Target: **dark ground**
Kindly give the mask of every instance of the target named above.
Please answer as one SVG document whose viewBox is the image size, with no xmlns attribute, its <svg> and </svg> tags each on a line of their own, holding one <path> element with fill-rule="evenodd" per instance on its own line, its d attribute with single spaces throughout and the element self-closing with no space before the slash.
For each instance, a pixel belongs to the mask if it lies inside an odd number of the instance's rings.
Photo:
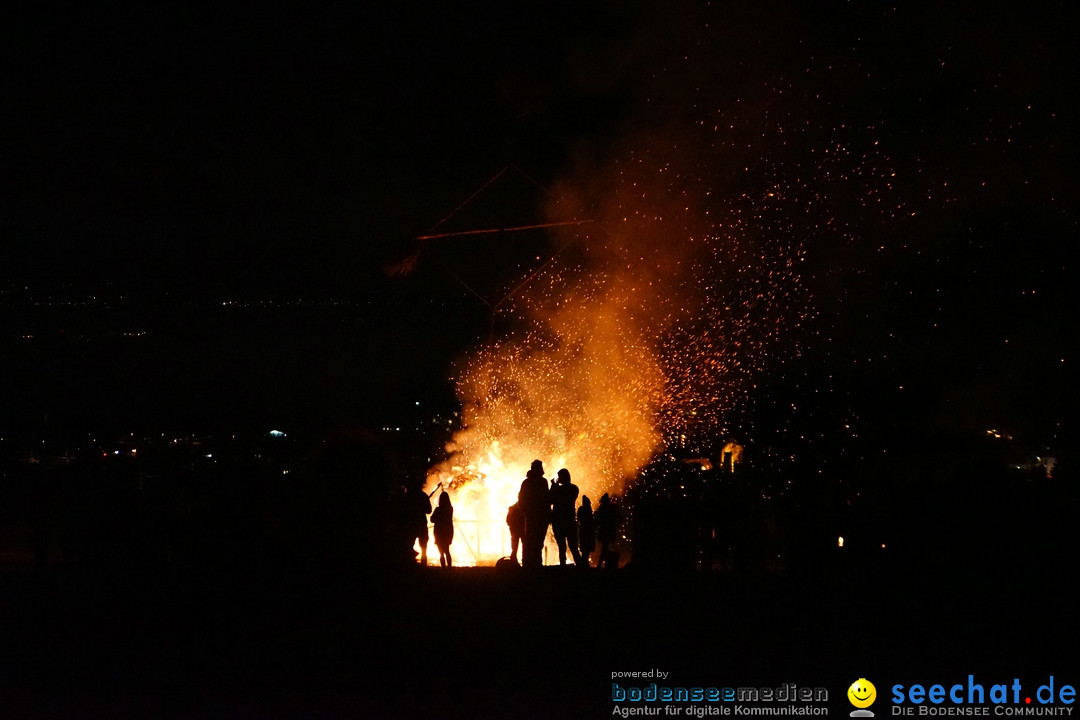
<svg viewBox="0 0 1080 720">
<path fill-rule="evenodd" d="M 911 568 L 836 566 L 805 576 L 776 572 L 742 576 L 729 573 L 645 574 L 626 569 L 610 572 L 547 568 L 535 576 L 481 569 L 341 572 L 273 566 L 95 570 L 92 574 L 74 565 L 4 572 L 1 576 L 0 717 L 332 718 L 610 717 L 611 672 L 659 668 L 669 672 L 671 685 L 762 686 L 785 683 L 828 688 L 830 715 L 847 714 L 846 687 L 857 677 L 871 678 L 883 700 L 893 682 L 961 682 L 971 672 L 988 683 L 1019 677 L 1030 688 L 1052 674 L 1061 682 L 1076 679 L 1074 594 L 1067 565 L 1046 561 L 1032 567 L 948 568 L 930 574 Z"/>
</svg>

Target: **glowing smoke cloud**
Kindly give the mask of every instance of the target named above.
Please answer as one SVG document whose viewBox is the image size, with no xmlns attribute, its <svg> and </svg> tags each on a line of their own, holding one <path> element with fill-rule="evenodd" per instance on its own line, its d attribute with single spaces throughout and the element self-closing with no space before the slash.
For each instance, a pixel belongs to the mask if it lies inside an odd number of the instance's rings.
<svg viewBox="0 0 1080 720">
<path fill-rule="evenodd" d="M 443 480 L 451 487 L 460 514 L 500 526 L 532 459 L 544 460 L 549 478 L 565 466 L 586 495 L 616 492 L 661 450 L 694 439 L 718 440 L 729 431 L 732 415 L 752 399 L 756 382 L 798 351 L 815 306 L 803 263 L 810 247 L 824 238 L 835 244 L 852 242 L 856 215 L 867 209 L 887 217 L 901 209 L 887 200 L 892 173 L 873 139 L 873 126 L 815 125 L 802 114 L 813 110 L 816 102 L 779 77 L 757 88 L 752 101 L 739 100 L 711 108 L 699 104 L 687 115 L 610 152 L 613 161 L 582 166 L 554 189 L 549 214 L 552 221 L 588 217 L 597 221 L 586 229 L 567 230 L 554 239 L 559 257 L 517 295 L 507 311 L 522 329 L 467 358 L 458 373 L 457 390 L 463 405 L 463 427 L 448 450 L 451 457 L 431 471 L 428 488 Z"/>
<path fill-rule="evenodd" d="M 820 235 L 846 233 L 845 225 L 830 218 L 826 181 L 799 186 L 771 164 L 752 179 L 760 190 L 731 197 L 714 196 L 703 174 L 676 169 L 680 160 L 700 157 L 668 142 L 668 147 L 640 145 L 612 170 L 593 174 L 594 182 L 558 187 L 552 214 L 596 217 L 597 229 L 557 240 L 569 244 L 554 262 L 517 297 L 509 311 L 525 329 L 478 351 L 461 369 L 456 389 L 463 405 L 463 429 L 455 436 L 449 460 L 433 470 L 428 486 L 449 481 L 467 503 L 491 508 L 473 515 L 501 521 L 532 459 L 543 459 L 550 475 L 565 466 L 586 495 L 616 492 L 660 451 L 688 438 L 716 440 L 727 432 L 730 416 L 751 398 L 756 380 L 799 350 L 798 331 L 813 314 L 812 299 L 800 273 L 807 242 Z"/>
</svg>

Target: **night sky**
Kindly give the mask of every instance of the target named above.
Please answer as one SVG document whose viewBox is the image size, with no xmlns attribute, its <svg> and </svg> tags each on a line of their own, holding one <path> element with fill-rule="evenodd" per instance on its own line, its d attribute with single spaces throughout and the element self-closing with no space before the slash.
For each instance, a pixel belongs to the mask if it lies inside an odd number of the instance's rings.
<svg viewBox="0 0 1080 720">
<path fill-rule="evenodd" d="M 1069 3 L 880 5 L 875 3 L 566 3 L 452 5 L 415 3 L 338 8 L 262 6 L 199 13 L 180 6 L 128 11 L 21 9 L 9 14 L 3 47 L 3 226 L 10 343 L 30 297 L 123 297 L 128 308 L 259 300 L 379 299 L 389 320 L 367 340 L 387 350 L 354 366 L 390 376 L 401 354 L 411 372 L 446 379 L 454 354 L 485 336 L 486 308 L 438 264 L 471 269 L 470 283 L 522 274 L 505 237 L 422 248 L 419 270 L 402 280 L 385 271 L 418 247 L 413 237 L 428 231 L 495 173 L 512 164 L 516 181 L 552 188 L 642 157 L 661 165 L 668 149 L 680 181 L 719 196 L 746 199 L 748 213 L 765 204 L 756 194 L 771 182 L 803 189 L 829 182 L 828 210 L 841 221 L 797 239 L 806 259 L 797 281 L 812 308 L 789 348 L 790 363 L 759 378 L 757 429 L 766 435 L 794 421 L 778 409 L 818 392 L 835 392 L 902 415 L 904 427 L 1012 427 L 1044 445 L 1075 429 L 1070 248 L 1076 238 L 1076 14 Z M 491 202 L 458 226 L 529 223 L 541 216 L 538 200 Z M 431 349 L 395 338 L 394 313 L 435 337 Z M 788 236 L 805 231 L 791 203 L 775 211 L 793 217 Z M 717 126 L 706 142 L 699 129 Z"/>
<path fill-rule="evenodd" d="M 13 717 L 586 717 L 610 717 L 612 673 L 666 667 L 677 684 L 828 685 L 833 711 L 850 712 L 844 691 L 860 675 L 878 682 L 880 718 L 892 683 L 1008 682 L 1073 684 L 1077 416 L 1076 278 L 1080 12 L 1074 2 L 693 1 L 364 2 L 165 4 L 102 10 L 91 3 L 19 3 L 3 12 L 0 77 L 0 714 Z M 612 569 L 416 568 L 404 484 L 451 487 L 461 523 L 453 551 L 460 566 L 504 512 L 470 518 L 463 498 L 498 473 L 514 497 L 517 467 L 542 454 L 552 477 L 560 457 L 594 501 L 609 490 L 623 514 Z M 463 231 L 573 221 L 562 228 L 428 238 Z M 718 463 L 729 440 L 746 447 L 736 469 Z M 490 477 L 467 463 L 492 457 Z"/>
</svg>

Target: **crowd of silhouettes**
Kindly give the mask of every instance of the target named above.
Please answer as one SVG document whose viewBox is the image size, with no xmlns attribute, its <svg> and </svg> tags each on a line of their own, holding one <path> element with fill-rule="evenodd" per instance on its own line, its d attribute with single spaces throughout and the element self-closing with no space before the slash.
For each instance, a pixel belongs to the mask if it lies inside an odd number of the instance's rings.
<svg viewBox="0 0 1080 720">
<path fill-rule="evenodd" d="M 618 559 L 611 546 L 616 538 L 619 515 L 609 495 L 605 494 L 595 515 L 589 497 L 581 496 L 581 507 L 575 508 L 580 490 L 572 481 L 569 469 L 560 469 L 549 487 L 541 460 L 534 460 L 521 485 L 517 502 L 508 509 L 506 520 L 511 536 L 511 559 L 517 563 L 519 542 L 522 549 L 520 563 L 522 567 L 533 568 L 543 566 L 543 548 L 550 525 L 559 554 L 559 565 L 566 566 L 568 549 L 575 566 L 589 568 L 598 538 L 602 544 L 597 567 L 617 568 Z"/>
<path fill-rule="evenodd" d="M 511 554 L 506 561 L 529 569 L 544 565 L 544 546 L 550 529 L 558 550 L 559 565 L 566 566 L 568 552 L 575 567 L 590 567 L 599 540 L 600 551 L 596 561 L 596 567 L 617 568 L 618 558 L 612 547 L 616 539 L 620 517 L 609 495 L 603 495 L 595 512 L 590 497 L 581 496 L 581 506 L 576 506 L 581 491 L 572 481 L 569 469 L 560 469 L 549 485 L 541 460 L 534 460 L 519 489 L 518 501 L 507 508 L 506 523 L 510 534 Z M 425 493 L 421 483 L 398 486 L 391 496 L 391 507 L 396 509 L 393 517 L 402 557 L 426 567 L 428 563 L 427 545 L 432 535 L 439 552 L 440 567 L 453 567 L 451 547 L 455 532 L 452 500 L 444 490 L 433 510 L 431 499 L 442 486 L 441 482 L 431 493 Z M 434 532 L 429 536 L 429 523 Z"/>
</svg>

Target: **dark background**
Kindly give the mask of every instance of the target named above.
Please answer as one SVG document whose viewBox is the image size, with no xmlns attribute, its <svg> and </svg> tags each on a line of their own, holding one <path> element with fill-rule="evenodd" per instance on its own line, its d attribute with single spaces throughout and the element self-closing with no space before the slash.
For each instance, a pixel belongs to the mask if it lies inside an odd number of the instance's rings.
<svg viewBox="0 0 1080 720">
<path fill-rule="evenodd" d="M 1066 607 L 1075 545 L 1076 409 L 1073 248 L 1077 239 L 1076 11 L 1070 3 L 650 3 L 405 3 L 343 7 L 251 5 L 200 11 L 178 4 L 120 12 L 39 4 L 6 10 L 0 50 L 0 238 L 0 429 L 3 465 L 5 655 L 0 697 L 19 716 L 372 713 L 376 716 L 503 716 L 560 705 L 605 714 L 610 671 L 666 664 L 686 682 L 827 683 L 837 699 L 852 679 L 948 683 L 971 672 L 1040 683 L 1051 673 L 1073 681 L 1064 642 L 1076 635 Z M 360 551 L 381 545 L 387 489 L 431 466 L 458 408 L 450 378 L 454 360 L 489 336 L 489 302 L 551 246 L 545 234 L 417 244 L 424 232 L 540 221 L 544 191 L 584 163 L 606 168 L 627 158 L 641 137 L 676 136 L 718 107 L 742 124 L 728 138 L 752 146 L 736 160 L 807 156 L 832 137 L 853 146 L 878 141 L 896 173 L 888 198 L 903 210 L 891 218 L 867 212 L 859 181 L 833 199 L 853 231 L 809 242 L 802 281 L 815 300 L 795 354 L 757 380 L 752 401 L 733 422 L 748 450 L 738 512 L 744 518 L 730 572 L 545 579 L 517 585 L 491 573 L 419 579 Z M 660 467 L 650 510 L 653 557 L 687 557 L 671 536 L 687 506 Z M 793 154 L 754 145 L 761 110 L 790 114 Z M 439 222 L 508 164 L 510 184 L 442 226 Z M 830 554 L 841 531 L 857 542 L 854 558 Z M 739 176 L 723 170 L 716 187 L 742 193 Z M 421 247 L 417 269 L 403 276 L 390 272 Z M 470 667 L 491 667 L 491 680 L 459 678 Z M 779 568 L 763 555 L 775 545 L 791 557 Z M 755 499 L 764 491 L 778 502 L 769 512 Z M 703 433 L 702 450 L 726 441 Z M 769 517 L 772 536 L 754 544 Z M 1050 474 L 1035 458 L 1057 458 Z M 883 541 L 896 555 L 870 554 Z"/>
<path fill-rule="evenodd" d="M 742 5 L 561 3 L 436 7 L 409 3 L 359 8 L 244 7 L 200 13 L 178 6 L 128 12 L 12 10 L 3 48 L 4 263 L 5 403 L 16 425 L 49 414 L 56 423 L 74 408 L 105 407 L 90 385 L 121 395 L 100 362 L 68 367 L 60 356 L 83 356 L 83 347 L 28 348 L 20 336 L 153 330 L 168 345 L 128 361 L 123 348 L 108 348 L 134 396 L 157 396 L 150 374 L 186 374 L 193 384 L 251 384 L 229 403 L 273 405 L 271 374 L 297 395 L 328 397 L 332 386 L 355 394 L 420 376 L 422 387 L 446 382 L 450 359 L 485 336 L 486 307 L 439 267 L 445 256 L 421 256 L 420 271 L 402 280 L 385 272 L 416 247 L 412 238 L 432 228 L 501 168 L 512 163 L 540 187 L 556 183 L 585 155 L 601 164 L 624 157 L 639 133 L 677 133 L 714 104 L 736 119 L 744 102 L 749 134 L 771 86 L 791 85 L 781 110 L 812 130 L 790 141 L 810 145 L 834 134 L 850 144 L 878 138 L 897 174 L 889 200 L 904 206 L 903 218 L 856 224 L 856 238 L 819 238 L 810 248 L 806 274 L 819 315 L 806 360 L 785 375 L 843 373 L 887 407 L 913 408 L 912 424 L 1008 425 L 1047 443 L 1073 420 L 1070 248 L 1076 233 L 1074 13 L 1068 4 L 911 6 L 891 9 L 848 3 Z M 221 311 L 222 302 L 330 301 L 377 302 L 334 343 L 319 320 L 265 318 L 263 338 L 250 314 Z M 442 252 L 468 258 L 472 286 L 520 276 L 513 246 L 543 247 L 547 240 L 533 236 L 448 241 Z M 517 186 L 449 229 L 534 222 L 544 195 Z M 52 400 L 27 400 L 23 393 L 46 396 L 58 377 L 73 386 Z M 198 411 L 162 396 L 162 418 Z M 210 336 L 227 349 L 217 362 L 200 350 Z M 847 216 L 858 219 L 860 188 L 852 187 Z M 348 369 L 330 370 L 310 359 L 330 357 Z M 296 379 L 327 376 L 324 386 Z M 823 382 L 811 376 L 802 393 Z"/>
</svg>

